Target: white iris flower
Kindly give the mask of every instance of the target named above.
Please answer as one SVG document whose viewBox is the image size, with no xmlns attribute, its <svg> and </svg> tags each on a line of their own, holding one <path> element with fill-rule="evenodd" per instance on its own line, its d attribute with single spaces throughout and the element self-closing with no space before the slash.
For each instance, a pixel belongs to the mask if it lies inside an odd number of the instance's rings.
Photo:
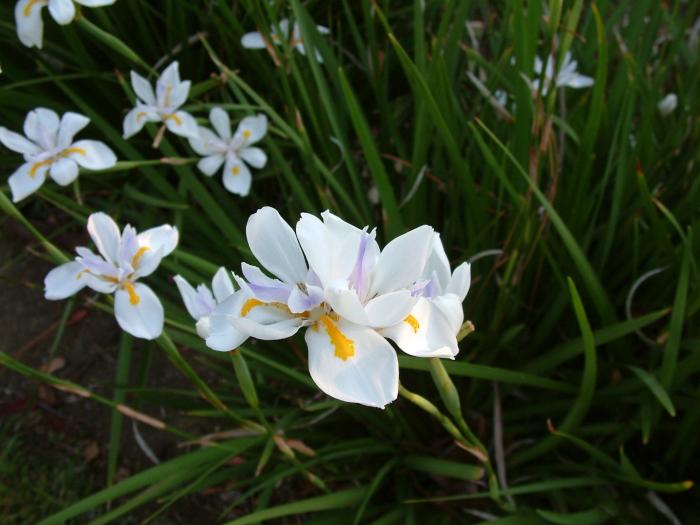
<svg viewBox="0 0 700 525">
<path fill-rule="evenodd" d="M 267 117 L 263 114 L 243 118 L 232 135 L 228 113 L 220 107 L 215 107 L 210 112 L 210 120 L 216 133 L 207 128 L 199 127 L 199 138 L 192 138 L 188 141 L 196 153 L 204 157 L 197 164 L 199 170 L 207 176 L 212 176 L 224 165 L 223 180 L 225 188 L 232 193 L 244 196 L 249 194 L 252 178 L 248 165 L 257 169 L 261 169 L 267 164 L 267 156 L 263 150 L 252 145 L 261 140 L 267 132 Z"/>
<path fill-rule="evenodd" d="M 175 134 L 189 138 L 198 138 L 198 127 L 195 118 L 188 113 L 179 109 L 187 100 L 191 84 L 189 80 L 181 82 L 178 61 L 170 64 L 162 73 L 156 83 L 155 93 L 150 83 L 146 79 L 131 70 L 131 84 L 137 96 L 136 106 L 125 116 L 123 124 L 123 138 L 130 138 L 141 130 L 147 122 L 163 122 L 168 129 Z"/>
<path fill-rule="evenodd" d="M 75 248 L 78 255 L 74 261 L 66 263 L 52 270 L 45 278 L 45 298 L 51 300 L 66 299 L 86 286 L 100 293 L 115 294 L 114 311 L 118 323 L 122 329 L 135 337 L 146 339 L 156 339 L 162 332 L 164 321 L 164 311 L 161 302 L 151 289 L 137 280 L 154 272 L 162 259 L 174 250 L 178 242 L 178 230 L 170 225 L 164 225 L 147 230 L 139 234 L 129 225 L 125 226 L 121 235 L 116 223 L 106 214 L 99 212 L 89 216 L 87 229 L 100 255 L 84 247 Z"/>
<path fill-rule="evenodd" d="M 594 79 L 588 76 L 582 75 L 577 72 L 577 61 L 572 59 L 570 52 L 566 52 L 563 63 L 555 76 L 554 69 L 554 57 L 549 54 L 545 65 L 539 57 L 535 57 L 534 71 L 536 78 L 530 82 L 531 88 L 534 93 L 538 92 L 540 87 L 540 77 L 543 77 L 544 83 L 541 90 L 542 96 L 546 96 L 551 87 L 569 87 L 578 89 L 592 86 L 594 83 Z"/>
<path fill-rule="evenodd" d="M 28 113 L 23 126 L 25 137 L 0 126 L 0 142 L 13 151 L 23 154 L 25 162 L 10 176 L 8 182 L 15 202 L 19 201 L 39 189 L 48 175 L 60 185 L 65 186 L 77 179 L 80 167 L 95 170 L 110 168 L 116 164 L 117 159 L 112 150 L 102 142 L 91 140 L 81 140 L 74 142 L 74 136 L 90 122 L 89 118 L 79 114 L 70 112 L 64 114 L 60 119 L 56 112 L 45 108 L 36 108 Z"/>
<path fill-rule="evenodd" d="M 270 34 L 272 41 L 275 45 L 280 45 L 283 40 L 288 42 L 290 46 L 295 49 L 303 55 L 307 54 L 302 40 L 300 28 L 297 22 L 294 23 L 290 35 L 290 25 L 289 20 L 285 18 L 278 23 L 280 31 L 273 25 Z M 268 47 L 268 43 L 260 32 L 254 32 L 246 33 L 241 39 L 241 43 L 244 48 L 253 49 L 264 49 Z M 322 34 L 330 34 L 330 29 L 324 26 L 317 25 L 317 30 Z M 316 60 L 321 63 L 323 62 L 320 54 L 316 49 L 315 56 Z"/>
<path fill-rule="evenodd" d="M 657 107 L 662 117 L 664 117 L 672 113 L 676 108 L 678 104 L 678 99 L 676 94 L 672 93 L 666 95 L 663 99 L 658 102 Z"/>
<path fill-rule="evenodd" d="M 174 280 L 179 290 L 187 310 L 196 322 L 197 334 L 201 337 L 206 339 L 210 334 L 210 326 L 209 316 L 214 310 L 216 306 L 235 293 L 234 288 L 229 272 L 225 268 L 221 267 L 213 277 L 211 289 L 204 284 L 198 285 L 196 289 L 191 285 L 180 275 L 175 275 Z"/>
<path fill-rule="evenodd" d="M 89 7 L 99 7 L 114 4 L 117 0 L 19 0 L 15 6 L 15 17 L 18 37 L 24 46 L 41 48 L 43 44 L 43 24 L 41 12 L 44 7 L 48 7 L 49 12 L 54 20 L 61 25 L 67 25 L 75 18 L 76 12 L 75 3 Z"/>
<path fill-rule="evenodd" d="M 273 208 L 265 207 L 251 216 L 245 231 L 252 253 L 273 277 L 269 277 L 256 267 L 242 264 L 243 277 L 235 276 L 240 288 L 209 313 L 207 345 L 217 351 L 231 351 L 250 337 L 266 340 L 288 338 L 304 327 L 309 354 L 309 372 L 319 388 L 336 399 L 382 408 L 398 395 L 398 358 L 386 336 L 396 341 L 399 347 L 414 355 L 452 357 L 457 353 L 456 334 L 462 319 L 461 303 L 469 286 L 469 267 L 462 265 L 452 276 L 439 239 L 430 226 L 419 227 L 393 240 L 382 251 L 375 240 L 375 232 L 358 229 L 328 212 L 322 213 L 322 220 L 304 213 L 294 231 Z"/>
</svg>

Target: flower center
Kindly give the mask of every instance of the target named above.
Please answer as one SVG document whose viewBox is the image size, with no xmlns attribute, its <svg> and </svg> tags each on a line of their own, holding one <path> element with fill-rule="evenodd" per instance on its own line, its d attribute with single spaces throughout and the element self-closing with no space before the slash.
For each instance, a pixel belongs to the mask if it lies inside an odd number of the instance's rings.
<svg viewBox="0 0 700 525">
<path fill-rule="evenodd" d="M 29 172 L 29 176 L 33 178 L 36 176 L 37 172 L 41 167 L 50 165 L 56 160 L 60 158 L 64 158 L 73 153 L 76 153 L 84 156 L 88 154 L 85 149 L 77 147 L 70 147 L 63 150 L 54 156 L 38 162 L 34 163 L 31 168 Z"/>
</svg>

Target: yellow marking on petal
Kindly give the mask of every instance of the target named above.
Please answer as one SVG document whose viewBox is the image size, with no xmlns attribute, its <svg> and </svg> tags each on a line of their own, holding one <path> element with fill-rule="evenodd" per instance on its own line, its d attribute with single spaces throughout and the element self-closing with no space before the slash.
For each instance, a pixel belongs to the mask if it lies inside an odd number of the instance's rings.
<svg viewBox="0 0 700 525">
<path fill-rule="evenodd" d="M 240 174 L 241 170 L 239 166 L 233 166 L 231 170 L 231 173 L 235 176 Z"/>
<path fill-rule="evenodd" d="M 129 282 L 125 282 L 123 286 L 126 290 L 129 296 L 130 302 L 133 305 L 138 305 L 140 301 L 140 297 L 136 292 L 133 283 Z"/>
<path fill-rule="evenodd" d="M 258 299 L 254 298 L 249 298 L 243 305 L 240 312 L 241 317 L 246 317 L 250 312 L 253 309 L 260 306 L 266 306 L 276 308 L 285 312 L 286 313 L 291 315 L 291 312 L 286 304 L 278 302 L 264 302 Z M 292 314 L 304 318 L 309 316 L 309 312 L 304 312 L 297 314 Z"/>
<path fill-rule="evenodd" d="M 182 119 L 178 116 L 174 114 L 167 114 L 163 116 L 163 120 L 167 120 L 171 119 L 175 121 L 176 125 L 182 125 Z"/>
<path fill-rule="evenodd" d="M 322 315 L 319 320 L 324 326 L 329 336 L 334 349 L 334 355 L 339 358 L 345 361 L 349 358 L 354 356 L 355 352 L 355 347 L 354 342 L 343 334 L 334 323 L 332 317 L 328 315 Z"/>
<path fill-rule="evenodd" d="M 245 139 L 249 139 L 252 135 L 251 131 L 246 129 L 247 130 L 244 130 L 242 134 Z"/>
<path fill-rule="evenodd" d="M 77 147 L 71 147 L 64 149 L 60 154 L 61 157 L 66 157 L 72 153 L 76 153 L 85 156 L 87 155 L 87 151 L 85 149 Z"/>
<path fill-rule="evenodd" d="M 145 117 L 147 114 L 146 112 L 142 111 L 137 113 L 136 118 L 137 121 L 141 118 Z"/>
<path fill-rule="evenodd" d="M 255 298 L 251 298 L 246 301 L 241 309 L 240 313 L 241 317 L 246 317 L 251 310 L 259 306 L 265 305 L 265 303 Z"/>
<path fill-rule="evenodd" d="M 131 266 L 135 269 L 137 269 L 140 263 L 140 261 L 142 257 L 146 251 L 150 250 L 149 246 L 144 246 L 139 248 L 132 258 L 131 262 Z"/>
<path fill-rule="evenodd" d="M 413 329 L 414 333 L 417 333 L 418 329 L 419 329 L 420 325 L 418 321 L 414 316 L 410 315 L 404 319 L 404 322 L 410 325 Z"/>
<path fill-rule="evenodd" d="M 47 159 L 33 164 L 30 170 L 29 175 L 29 176 L 33 178 L 36 176 L 37 172 L 41 167 L 50 165 L 52 163 L 52 159 Z"/>
<path fill-rule="evenodd" d="M 28 18 L 31 14 L 34 5 L 42 3 L 46 3 L 49 1 L 47 0 L 29 0 L 29 1 L 23 10 L 23 15 Z"/>
</svg>

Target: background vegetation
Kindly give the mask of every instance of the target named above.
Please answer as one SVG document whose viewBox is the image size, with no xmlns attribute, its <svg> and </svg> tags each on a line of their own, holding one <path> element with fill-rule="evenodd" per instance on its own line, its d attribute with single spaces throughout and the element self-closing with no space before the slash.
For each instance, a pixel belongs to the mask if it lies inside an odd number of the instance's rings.
<svg viewBox="0 0 700 525">
<path fill-rule="evenodd" d="M 56 260 L 85 240 L 84 221 L 92 211 L 102 210 L 141 229 L 168 221 L 180 227 L 181 245 L 150 280 L 165 304 L 167 335 L 150 345 L 121 336 L 118 344 L 99 349 L 114 356 L 105 379 L 78 387 L 75 370 L 39 367 L 69 352 L 74 310 L 109 310 L 111 305 L 84 292 L 64 305 L 56 328 L 32 363 L 0 344 L 4 378 L 21 376 L 56 386 L 49 391 L 99 409 L 105 420 L 103 474 L 89 482 L 80 458 L 73 459 L 76 478 L 69 490 L 6 490 L 10 487 L 38 487 L 59 460 L 48 458 L 37 472 L 27 471 L 42 444 L 23 446 L 16 420 L 2 418 L 2 523 L 187 523 L 187 509 L 195 505 L 197 523 L 245 524 L 277 519 L 282 523 L 493 523 L 497 524 L 692 523 L 700 510 L 692 481 L 699 468 L 700 352 L 698 273 L 700 198 L 699 3 L 680 1 L 449 1 L 344 0 L 335 2 L 122 0 L 108 8 L 86 9 L 75 23 L 61 28 L 47 17 L 44 50 L 25 49 L 16 38 L 11 1 L 0 7 L 0 123 L 20 130 L 26 112 L 37 106 L 82 112 L 93 121 L 83 135 L 108 142 L 122 161 L 108 173 L 83 173 L 73 189 L 49 183 L 15 209 L 3 187 L 4 232 L 18 221 L 35 235 L 26 252 L 12 252 L 12 261 Z M 403 396 L 384 411 L 339 402 L 320 395 L 307 373 L 304 341 L 249 342 L 235 355 L 211 353 L 196 335 L 170 276 L 179 273 L 196 282 L 207 282 L 220 264 L 235 270 L 251 258 L 243 235 L 246 218 L 261 205 L 274 205 L 288 220 L 329 209 L 358 225 L 377 225 L 384 241 L 425 222 L 440 231 L 451 261 L 473 260 L 473 284 L 464 308 L 477 330 L 462 341 L 460 356 L 444 366 L 459 393 L 458 404 L 430 361 L 400 356 Z M 219 179 L 203 177 L 186 142 L 168 134 L 155 151 L 150 145 L 156 126 L 127 142 L 121 138 L 121 120 L 134 101 L 127 74 L 132 69 L 149 76 L 178 59 L 182 78 L 194 81 L 187 108 L 204 122 L 211 105 L 224 105 L 236 120 L 258 111 L 268 115 L 272 129 L 262 144 L 271 160 L 254 178 L 252 194 L 244 200 L 224 191 Z M 593 88 L 556 90 L 533 100 L 528 84 L 535 55 L 562 57 L 570 49 L 582 73 L 596 78 Z M 259 27 L 265 31 L 287 15 L 300 21 L 305 44 L 321 51 L 323 65 L 284 46 L 275 55 L 241 48 L 240 36 Z M 118 476 L 118 466 L 164 439 L 159 464 Z M 488 465 L 459 446 L 468 429 L 488 448 Z M 470 74 L 490 91 L 505 90 L 510 96 L 504 111 L 496 108 Z M 676 111 L 662 118 L 656 103 L 672 91 L 679 97 Z M 8 176 L 19 163 L 18 155 L 3 149 L 0 165 Z M 41 275 L 25 298 L 40 302 Z M 318 35 L 314 22 L 332 28 L 329 36 Z"/>
</svg>

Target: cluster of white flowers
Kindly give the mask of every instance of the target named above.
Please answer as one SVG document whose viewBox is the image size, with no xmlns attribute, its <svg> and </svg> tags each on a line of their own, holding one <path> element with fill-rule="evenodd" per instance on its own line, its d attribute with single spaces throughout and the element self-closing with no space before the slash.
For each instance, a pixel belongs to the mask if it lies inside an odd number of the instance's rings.
<svg viewBox="0 0 700 525">
<path fill-rule="evenodd" d="M 273 208 L 263 207 L 250 217 L 246 230 L 250 250 L 264 269 L 243 263 L 240 276 L 221 267 L 214 277 L 211 290 L 203 284 L 194 289 L 181 275 L 173 277 L 188 311 L 196 321 L 197 332 L 211 349 L 231 352 L 251 337 L 264 340 L 284 339 L 305 328 L 310 375 L 324 393 L 341 400 L 382 408 L 398 395 L 398 357 L 389 340 L 412 356 L 452 358 L 458 353 L 457 335 L 463 323 L 462 305 L 470 285 L 470 265 L 464 262 L 452 273 L 439 234 L 424 225 L 396 238 L 380 249 L 374 230 L 356 228 L 326 210 L 320 218 L 303 213 L 294 231 Z M 154 292 L 138 280 L 155 272 L 161 260 L 177 247 L 178 229 L 167 224 L 139 233 L 129 224 L 121 231 L 110 217 L 100 211 L 89 216 L 86 227 L 97 251 L 78 246 L 76 259 L 54 268 L 45 278 L 45 298 L 52 300 L 65 299 L 86 287 L 103 294 L 114 294 L 114 313 L 120 328 L 137 338 L 154 339 L 163 334 L 164 308 Z M 130 79 L 137 101 L 123 120 L 123 138 L 131 138 L 151 121 L 188 140 L 192 149 L 202 157 L 197 166 L 205 175 L 212 176 L 223 167 L 223 184 L 228 191 L 244 196 L 251 191 L 251 168 L 262 169 L 268 157 L 256 144 L 267 134 L 267 118 L 263 115 L 243 117 L 233 133 L 228 113 L 221 106 L 212 108 L 208 117 L 214 130 L 198 125 L 196 118 L 184 109 L 192 82 L 181 80 L 177 61 L 164 68 L 154 88 L 149 81 L 132 70 Z M 24 156 L 24 162 L 8 179 L 15 202 L 37 191 L 48 175 L 63 186 L 75 180 L 81 167 L 93 170 L 110 169 L 118 161 L 111 149 L 100 141 L 72 139 L 90 120 L 71 111 L 60 117 L 51 109 L 37 108 L 27 114 L 23 136 L 0 126 L 0 143 Z M 43 35 L 41 11 L 46 5 L 56 22 L 67 25 L 76 16 L 76 6 L 72 0 L 19 0 L 15 10 L 18 34 L 24 45 L 41 47 Z M 271 43 L 259 32 L 244 34 L 242 45 L 249 48 L 266 48 L 286 42 L 304 55 L 306 51 L 299 27 L 285 19 L 270 31 Z M 92 7 L 112 4 L 115 0 L 74 0 L 79 4 Z M 318 25 L 318 31 L 326 35 L 330 30 Z"/>
<path fill-rule="evenodd" d="M 231 352 L 250 337 L 265 340 L 289 338 L 303 327 L 309 354 L 309 370 L 312 378 L 322 391 L 339 400 L 383 408 L 398 396 L 398 359 L 388 339 L 412 356 L 453 358 L 458 353 L 457 334 L 463 322 L 462 304 L 470 285 L 470 265 L 464 262 L 452 273 L 439 236 L 430 226 L 422 226 L 396 238 L 381 249 L 375 239 L 376 231 L 356 228 L 327 211 L 319 218 L 303 213 L 294 231 L 273 208 L 264 207 L 250 217 L 246 230 L 250 250 L 272 277 L 257 267 L 242 263 L 241 276 L 232 274 L 239 290 L 235 290 L 229 274 L 222 268 L 215 274 L 211 292 L 204 284 L 195 289 L 179 276 L 175 278 L 188 311 L 197 322 L 197 332 L 211 349 Z"/>
</svg>

